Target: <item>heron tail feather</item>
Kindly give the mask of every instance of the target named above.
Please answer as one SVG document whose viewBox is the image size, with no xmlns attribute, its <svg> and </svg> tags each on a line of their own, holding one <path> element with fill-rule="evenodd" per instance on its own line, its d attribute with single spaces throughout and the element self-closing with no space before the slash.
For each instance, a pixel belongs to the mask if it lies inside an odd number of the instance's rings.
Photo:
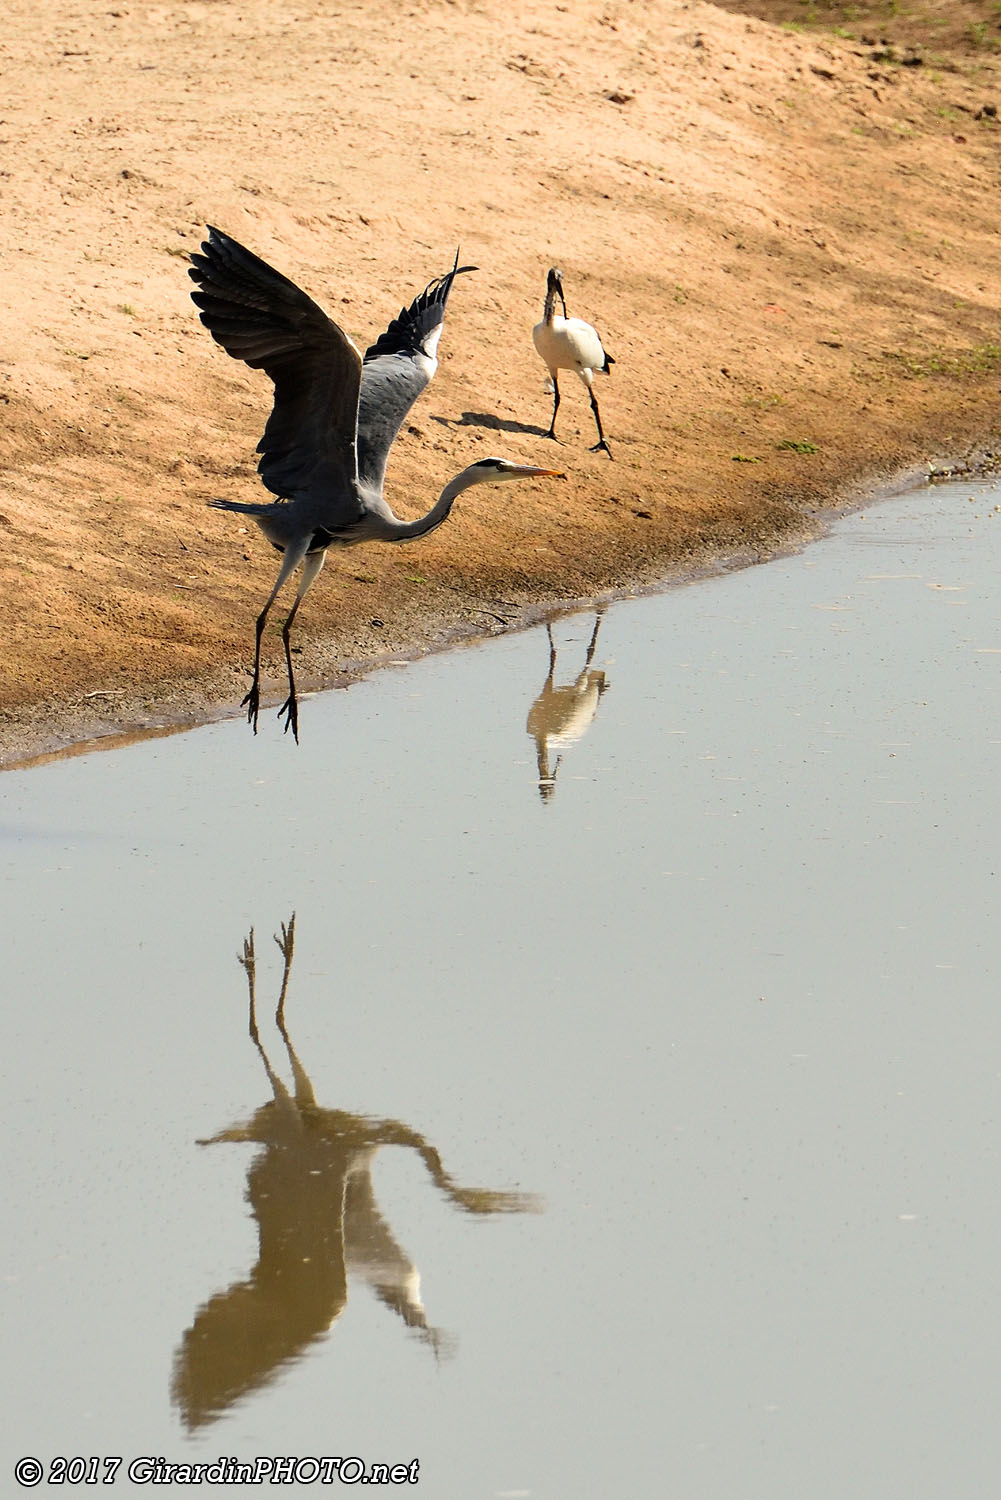
<svg viewBox="0 0 1001 1500">
<path fill-rule="evenodd" d="M 258 517 L 270 514 L 274 508 L 274 503 L 247 503 L 232 501 L 221 498 L 214 498 L 205 503 L 210 507 Z"/>
</svg>

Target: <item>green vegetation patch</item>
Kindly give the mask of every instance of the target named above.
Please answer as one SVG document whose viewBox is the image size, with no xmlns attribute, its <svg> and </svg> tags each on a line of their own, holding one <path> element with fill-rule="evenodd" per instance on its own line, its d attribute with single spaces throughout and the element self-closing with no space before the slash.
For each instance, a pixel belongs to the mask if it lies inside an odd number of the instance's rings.
<svg viewBox="0 0 1001 1500">
<path fill-rule="evenodd" d="M 970 348 L 948 351 L 935 351 L 925 354 L 912 354 L 904 351 L 884 350 L 884 358 L 906 377 L 920 379 L 935 377 L 957 378 L 987 375 L 1001 369 L 1001 343 L 987 342 Z"/>
</svg>

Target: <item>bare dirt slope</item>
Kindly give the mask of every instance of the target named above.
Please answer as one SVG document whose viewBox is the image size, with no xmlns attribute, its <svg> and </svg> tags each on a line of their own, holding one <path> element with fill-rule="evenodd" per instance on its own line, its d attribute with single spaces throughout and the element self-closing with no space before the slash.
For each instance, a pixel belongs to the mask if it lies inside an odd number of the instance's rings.
<svg viewBox="0 0 1001 1500">
<path fill-rule="evenodd" d="M 106 6 L 11 0 L 0 40 L 0 535 L 0 751 L 239 702 L 256 614 L 275 574 L 275 553 L 237 516 L 206 510 L 209 497 L 261 498 L 253 451 L 269 406 L 269 382 L 225 357 L 196 320 L 184 260 L 211 221 L 251 246 L 310 291 L 363 347 L 427 280 L 448 268 L 456 245 L 481 270 L 455 286 L 438 376 L 393 453 L 388 490 L 400 513 L 421 513 L 456 469 L 489 452 L 565 466 L 569 480 L 467 494 L 447 527 L 408 549 L 362 548 L 333 559 L 301 614 L 301 681 L 334 680 L 339 666 L 434 640 L 450 629 L 499 629 L 524 603 L 614 589 L 722 551 L 766 552 L 813 510 L 897 473 L 1001 440 L 1000 61 L 988 9 L 974 45 L 964 0 L 945 52 L 919 64 L 879 38 L 806 31 L 679 0 L 508 0 L 277 4 L 272 0 L 183 0 Z M 565 380 L 558 449 L 544 439 L 551 404 L 530 338 L 550 263 L 562 266 L 570 312 L 597 323 L 617 363 L 599 393 L 614 460 L 587 452 L 594 433 L 583 387 Z"/>
</svg>

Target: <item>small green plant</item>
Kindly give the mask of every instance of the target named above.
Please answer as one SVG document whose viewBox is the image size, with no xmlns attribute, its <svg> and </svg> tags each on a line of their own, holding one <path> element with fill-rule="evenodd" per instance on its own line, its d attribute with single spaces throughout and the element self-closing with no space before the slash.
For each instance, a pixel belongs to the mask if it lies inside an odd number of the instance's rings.
<svg viewBox="0 0 1001 1500">
<path fill-rule="evenodd" d="M 760 396 L 748 396 L 744 398 L 744 404 L 749 408 L 756 410 L 763 411 L 786 405 L 786 398 L 778 393 L 767 393 Z"/>
<path fill-rule="evenodd" d="M 781 451 L 789 451 L 801 454 L 815 454 L 818 450 L 817 445 L 807 440 L 784 439 L 776 444 L 777 449 Z"/>
<path fill-rule="evenodd" d="M 138 315 L 134 307 L 131 304 L 123 303 L 118 305 L 118 309 L 121 313 L 134 318 L 138 316 Z"/>
<path fill-rule="evenodd" d="M 732 456 L 732 461 L 742 463 L 756 463 L 761 461 L 758 457 L 754 457 L 738 453 L 733 455 Z"/>
</svg>

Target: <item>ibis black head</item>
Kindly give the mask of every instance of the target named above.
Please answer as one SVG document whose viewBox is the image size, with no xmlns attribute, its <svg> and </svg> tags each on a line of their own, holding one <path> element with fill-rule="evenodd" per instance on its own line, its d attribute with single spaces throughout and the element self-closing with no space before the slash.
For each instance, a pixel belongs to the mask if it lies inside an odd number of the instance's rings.
<svg viewBox="0 0 1001 1500">
<path fill-rule="evenodd" d="M 563 308 L 563 316 L 567 317 L 567 311 L 562 282 L 562 273 L 560 269 L 553 267 L 548 270 L 547 281 L 547 301 L 558 296 Z"/>
</svg>

